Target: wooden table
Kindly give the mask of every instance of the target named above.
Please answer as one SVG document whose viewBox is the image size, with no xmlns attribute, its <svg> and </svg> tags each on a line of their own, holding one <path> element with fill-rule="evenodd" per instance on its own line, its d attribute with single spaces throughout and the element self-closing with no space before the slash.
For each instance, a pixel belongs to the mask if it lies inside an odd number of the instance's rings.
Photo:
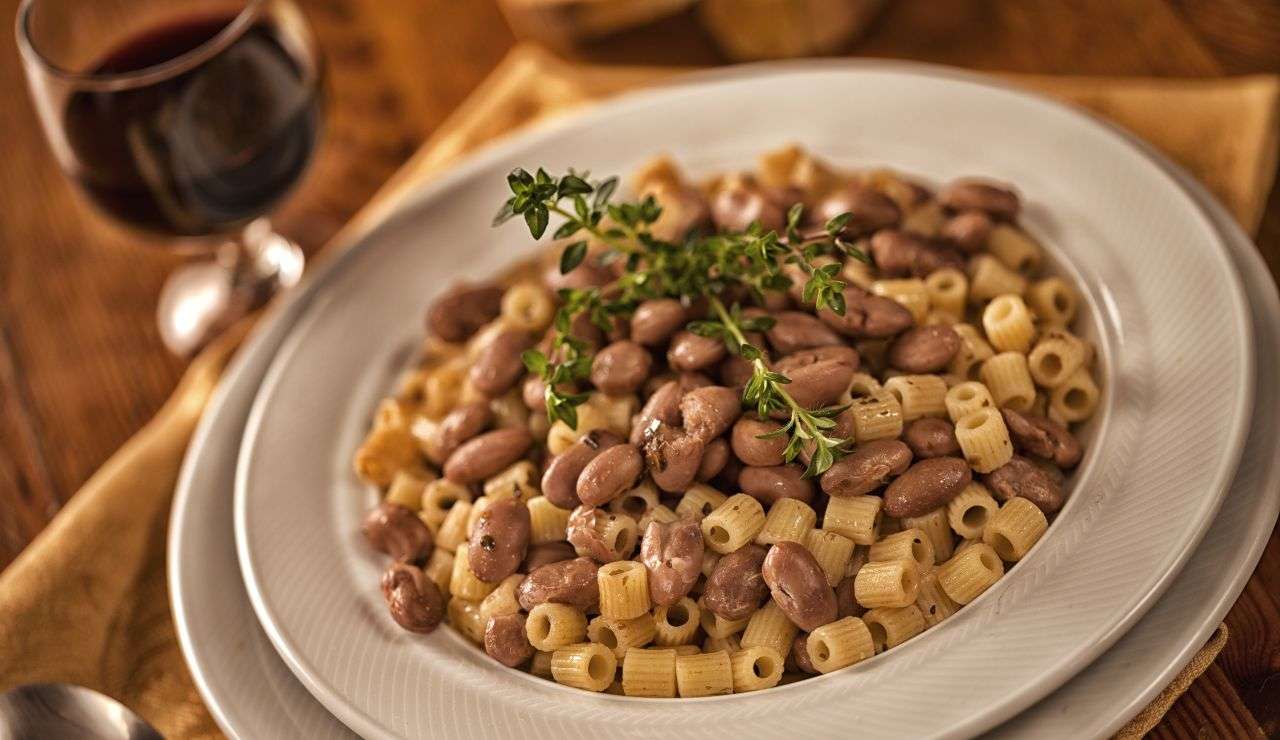
<svg viewBox="0 0 1280 740">
<path fill-rule="evenodd" d="M 27 99 L 14 43 L 6 30 L 0 60 L 0 196 L 4 202 L 0 222 L 0 568 L 9 562 L 99 465 L 154 413 L 172 389 L 184 366 L 162 349 L 153 320 L 154 300 L 163 278 L 181 259 L 115 231 L 85 209 L 56 168 Z M 328 137 L 307 181 L 278 217 L 280 229 L 313 252 L 349 217 L 498 62 L 514 40 L 492 0 L 300 0 L 315 27 L 333 74 Z M 913 59 L 984 69 L 1045 73 L 1206 77 L 1253 72 L 1280 72 L 1280 5 L 1264 0 L 1052 0 L 1026 3 L 973 0 L 895 0 L 852 54 Z M 1280 735 L 1280 538 L 1274 537 L 1248 587 L 1227 618 L 1233 637 L 1219 660 L 1177 704 L 1154 735 L 1161 737 L 1226 737 Z M 710 64 L 724 61 L 689 14 L 582 49 L 576 54 L 596 62 Z M 1280 191 L 1270 200 L 1258 242 L 1274 274 L 1280 267 Z M 19 0 L 0 0 L 0 18 L 12 18 Z"/>
</svg>

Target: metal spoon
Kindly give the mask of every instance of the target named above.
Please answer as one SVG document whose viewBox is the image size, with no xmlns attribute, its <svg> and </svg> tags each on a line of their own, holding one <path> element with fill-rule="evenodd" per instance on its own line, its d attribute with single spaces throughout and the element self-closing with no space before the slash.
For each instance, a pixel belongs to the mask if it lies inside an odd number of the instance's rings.
<svg viewBox="0 0 1280 740">
<path fill-rule="evenodd" d="M 0 695 L 0 740 L 25 740 L 37 738 L 82 738 L 86 740 L 163 740 L 163 736 L 136 714 L 120 703 L 91 689 L 68 684 L 26 684 Z"/>
</svg>

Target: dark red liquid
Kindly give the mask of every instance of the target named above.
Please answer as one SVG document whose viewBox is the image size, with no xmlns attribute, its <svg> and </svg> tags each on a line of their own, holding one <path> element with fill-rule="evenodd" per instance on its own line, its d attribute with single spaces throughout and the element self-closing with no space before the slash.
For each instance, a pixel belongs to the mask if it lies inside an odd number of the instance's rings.
<svg viewBox="0 0 1280 740">
<path fill-rule="evenodd" d="M 229 231 L 264 213 L 299 179 L 317 142 L 321 124 L 320 84 L 303 60 L 294 58 L 271 27 L 259 22 L 225 48 L 190 69 L 151 84 L 118 91 L 81 91 L 69 98 L 64 117 L 65 132 L 77 164 L 73 174 L 100 207 L 124 221 L 144 229 L 174 235 L 205 235 Z M 213 39 L 233 20 L 228 16 L 182 18 L 140 34 L 106 55 L 91 72 L 118 73 L 137 71 L 173 60 Z"/>
</svg>

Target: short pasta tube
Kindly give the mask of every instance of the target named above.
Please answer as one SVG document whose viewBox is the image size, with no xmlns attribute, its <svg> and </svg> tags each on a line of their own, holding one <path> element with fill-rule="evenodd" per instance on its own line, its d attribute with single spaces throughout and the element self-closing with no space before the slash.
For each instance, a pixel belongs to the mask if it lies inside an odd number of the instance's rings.
<svg viewBox="0 0 1280 740">
<path fill-rule="evenodd" d="M 505 290 L 500 303 L 500 319 L 507 327 L 532 333 L 540 333 L 548 327 L 553 319 L 556 308 L 552 295 L 540 284 L 530 281 L 516 283 Z"/>
<path fill-rule="evenodd" d="M 404 429 L 397 427 L 384 427 L 371 430 L 355 453 L 354 468 L 358 476 L 367 483 L 383 488 L 389 486 L 397 473 L 403 470 L 415 471 L 421 468 L 420 452 L 416 440 Z"/>
<path fill-rule="evenodd" d="M 967 381 L 957 384 L 949 389 L 945 398 L 945 403 L 948 415 L 954 424 L 962 418 L 975 411 L 985 408 L 994 408 L 996 404 L 988 388 L 979 381 Z"/>
<path fill-rule="evenodd" d="M 996 351 L 1026 353 L 1030 348 L 1036 331 L 1031 314 L 1022 298 L 1018 295 L 1006 294 L 993 299 L 984 309 L 982 317 L 983 327 L 989 343 Z"/>
<path fill-rule="evenodd" d="M 959 607 L 943 590 L 938 580 L 938 572 L 935 567 L 921 575 L 919 588 L 915 607 L 919 609 L 926 626 L 934 626 L 958 611 Z"/>
<path fill-rule="evenodd" d="M 855 440 L 860 444 L 878 439 L 895 438 L 901 434 L 904 421 L 902 409 L 897 397 L 886 389 L 881 388 L 867 395 L 853 398 L 849 410 L 853 419 Z"/>
<path fill-rule="evenodd" d="M 677 504 L 675 512 L 679 517 L 690 518 L 701 520 L 723 504 L 728 499 L 724 494 L 711 487 L 704 484 L 694 484 L 688 488 Z"/>
<path fill-rule="evenodd" d="M 679 695 L 686 698 L 719 695 L 733 693 L 733 674 L 728 652 L 718 651 L 711 653 L 701 653 L 696 655 L 676 656 L 676 681 Z"/>
<path fill-rule="evenodd" d="M 1050 416 L 1055 416 L 1064 423 L 1082 422 L 1092 416 L 1099 402 L 1100 391 L 1087 369 L 1080 368 L 1059 385 L 1051 389 L 1049 397 Z"/>
<path fill-rule="evenodd" d="M 611 649 L 617 658 L 622 659 L 629 649 L 642 647 L 650 643 L 656 634 L 655 623 L 652 614 L 646 613 L 633 619 L 623 620 L 615 620 L 602 616 L 592 619 L 587 625 L 587 637 L 590 642 L 598 643 Z"/>
<path fill-rule="evenodd" d="M 823 674 L 844 668 L 871 657 L 875 654 L 875 647 L 870 631 L 865 623 L 858 617 L 848 616 L 817 628 L 810 633 L 806 639 L 806 648 L 814 668 Z"/>
<path fill-rule="evenodd" d="M 535 606 L 529 612 L 526 621 L 526 635 L 534 649 L 545 651 L 553 651 L 563 647 L 582 642 L 586 637 L 587 629 L 587 619 L 581 611 L 569 605 L 546 602 Z M 614 657 L 610 651 L 610 658 Z"/>
<path fill-rule="evenodd" d="M 485 582 L 479 579 L 471 569 L 469 564 L 468 551 L 469 545 L 463 542 L 455 551 L 455 555 L 450 583 L 450 592 L 452 596 L 462 599 L 478 602 L 485 598 L 496 588 L 497 584 Z"/>
<path fill-rule="evenodd" d="M 486 480 L 483 487 L 484 495 L 493 501 L 509 498 L 515 498 L 526 502 L 533 497 L 540 495 L 538 469 L 530 460 L 520 460 Z"/>
<path fill-rule="evenodd" d="M 976 539 L 981 537 L 990 519 L 1000 507 L 983 483 L 972 481 L 954 498 L 946 506 L 949 525 L 954 532 L 965 539 Z"/>
<path fill-rule="evenodd" d="M 958 323 L 951 326 L 961 340 L 960 347 L 948 365 L 948 373 L 952 375 L 970 380 L 976 380 L 982 363 L 995 354 L 991 346 L 975 327 L 966 323 Z"/>
<path fill-rule="evenodd" d="M 851 257 L 844 261 L 840 275 L 841 279 L 847 283 L 855 285 L 868 290 L 875 281 L 874 269 L 872 265 Z M 868 245 L 864 243 L 859 246 L 864 253 L 869 253 Z"/>
<path fill-rule="evenodd" d="M 924 280 L 932 309 L 943 312 L 958 322 L 963 320 L 968 292 L 968 277 L 961 271 L 954 268 L 941 268 L 929 274 Z"/>
<path fill-rule="evenodd" d="M 1068 282 L 1060 277 L 1055 276 L 1033 282 L 1028 288 L 1026 294 L 1027 303 L 1043 326 L 1066 328 L 1074 319 L 1078 310 L 1079 300 L 1078 294 Z"/>
<path fill-rule="evenodd" d="M 970 283 L 969 297 L 971 301 L 979 302 L 989 300 L 1004 294 L 1023 294 L 1027 286 L 1027 279 L 1017 272 L 1011 269 L 994 256 L 989 254 L 979 254 L 970 259 L 968 267 Z"/>
<path fill-rule="evenodd" d="M 656 632 L 653 642 L 658 646 L 671 647 L 690 644 L 694 639 L 700 626 L 700 609 L 695 601 L 687 596 L 668 606 L 658 606 L 653 613 Z"/>
<path fill-rule="evenodd" d="M 719 651 L 723 651 L 731 655 L 741 650 L 740 639 L 737 634 L 733 634 L 720 637 L 712 637 L 708 636 L 703 642 L 700 652 L 707 653 Z"/>
<path fill-rule="evenodd" d="M 872 375 L 864 372 L 860 372 L 854 374 L 850 384 L 849 391 L 852 397 L 868 396 L 880 391 L 883 387 L 879 380 Z"/>
<path fill-rule="evenodd" d="M 671 646 L 677 656 L 694 655 L 703 652 L 697 644 L 684 644 L 682 645 Z"/>
<path fill-rule="evenodd" d="M 625 560 L 630 556 L 639 540 L 638 524 L 631 517 L 621 514 L 616 514 L 606 517 L 598 517 L 595 528 L 600 540 L 609 547 L 613 561 Z M 590 550 L 585 546 L 575 546 L 575 550 L 580 556 L 591 557 Z"/>
<path fill-rule="evenodd" d="M 1029 373 L 1036 384 L 1045 388 L 1053 388 L 1061 385 L 1085 364 L 1087 349 L 1083 341 L 1069 332 L 1055 329 L 1046 331 L 1029 354 L 1027 360 Z"/>
<path fill-rule="evenodd" d="M 945 507 L 940 507 L 922 515 L 914 517 L 903 517 L 901 521 L 904 529 L 918 528 L 928 537 L 932 545 L 935 558 L 935 562 L 941 562 L 951 557 L 953 550 L 953 536 Z"/>
<path fill-rule="evenodd" d="M 763 646 L 756 646 L 730 654 L 730 660 L 734 693 L 742 693 L 770 688 L 778 684 L 782 676 L 785 660 L 784 656 L 771 648 Z"/>
<path fill-rule="evenodd" d="M 467 519 L 466 526 L 466 534 L 468 538 L 479 520 L 482 514 L 493 501 L 493 500 L 485 496 L 481 496 L 472 503 Z"/>
<path fill-rule="evenodd" d="M 945 400 L 948 389 L 945 381 L 938 375 L 904 375 L 889 378 L 883 386 L 898 399 L 903 421 L 909 422 L 922 417 L 934 417 L 945 418 L 947 414 Z"/>
<path fill-rule="evenodd" d="M 459 503 L 470 503 L 472 499 L 472 494 L 467 488 L 446 479 L 441 478 L 427 483 L 424 487 L 421 499 L 421 509 L 420 513 L 424 521 L 438 528 L 442 526 L 452 509 Z"/>
<path fill-rule="evenodd" d="M 675 668 L 677 655 L 675 650 L 658 648 L 630 648 L 624 655 L 622 665 L 622 687 L 625 695 L 630 696 L 657 698 L 674 698 L 676 694 L 676 683 Z"/>
<path fill-rule="evenodd" d="M 524 427 L 528 427 L 532 414 L 528 406 L 524 404 L 521 392 L 516 388 L 504 394 L 489 400 L 489 407 L 492 413 L 494 421 L 494 427 L 498 429 Z M 536 489 L 537 480 L 535 477 L 533 484 Z M 544 422 L 546 417 L 542 415 Z"/>
<path fill-rule="evenodd" d="M 1024 231 L 1008 223 L 996 223 L 992 229 L 987 242 L 987 250 L 1007 267 L 1020 273 L 1028 273 L 1034 271 L 1041 265 L 1043 258 L 1043 249 L 1031 236 Z"/>
<path fill-rule="evenodd" d="M 982 535 L 983 542 L 991 547 L 1002 560 L 1013 562 L 1020 560 L 1043 535 L 1049 525 L 1042 511 L 1028 500 L 1021 497 L 1014 497 L 1005 502 L 989 520 Z"/>
<path fill-rule="evenodd" d="M 424 401 L 422 407 L 423 414 L 433 420 L 440 420 L 453 409 L 462 393 L 469 365 L 463 356 L 459 357 L 430 370 L 423 382 Z"/>
<path fill-rule="evenodd" d="M 564 646 L 553 651 L 550 668 L 553 678 L 557 683 L 589 691 L 600 692 L 608 688 L 615 678 L 617 666 L 617 660 L 613 652 L 602 645 L 594 643 L 584 643 Z"/>
<path fill-rule="evenodd" d="M 423 567 L 423 571 L 429 578 L 435 582 L 442 594 L 447 597 L 451 594 L 451 582 L 455 556 L 453 552 L 437 546 Z"/>
<path fill-rule="evenodd" d="M 529 500 L 527 505 L 530 515 L 530 544 L 535 545 L 563 541 L 567 540 L 567 527 L 570 511 L 556 506 L 543 496 L 535 496 Z"/>
<path fill-rule="evenodd" d="M 914 603 L 904 607 L 895 608 L 889 607 L 882 607 L 869 610 L 861 617 L 870 633 L 877 652 L 894 647 L 924 631 L 926 624 L 920 611 Z"/>
<path fill-rule="evenodd" d="M 1007 463 L 1013 457 L 1013 447 L 1001 413 L 996 408 L 983 408 L 964 416 L 956 423 L 955 434 L 965 459 L 974 470 L 980 473 L 989 473 Z"/>
<path fill-rule="evenodd" d="M 606 618 L 619 621 L 633 619 L 649 612 L 651 606 L 648 579 L 648 572 L 644 564 L 637 561 L 624 560 L 605 564 L 597 570 L 600 613 Z"/>
<path fill-rule="evenodd" d="M 490 617 L 515 614 L 522 610 L 517 598 L 517 590 L 520 584 L 524 579 L 524 575 L 517 573 L 502 580 L 497 585 L 479 604 L 480 618 L 486 625 Z"/>
<path fill-rule="evenodd" d="M 822 528 L 839 534 L 860 545 L 872 545 L 879 535 L 883 501 L 880 497 L 869 495 L 847 497 L 830 497 L 824 516 Z"/>
<path fill-rule="evenodd" d="M 766 520 L 762 505 L 754 498 L 746 494 L 734 494 L 701 521 L 701 528 L 707 547 L 722 555 L 732 552 L 753 541 L 763 528 Z"/>
<path fill-rule="evenodd" d="M 422 474 L 403 470 L 395 474 L 384 498 L 386 502 L 397 504 L 416 512 L 421 511 L 422 497 L 429 479 Z"/>
<path fill-rule="evenodd" d="M 992 548 L 984 543 L 978 542 L 960 550 L 953 557 L 938 568 L 938 580 L 944 592 L 958 604 L 967 604 L 971 602 L 1003 576 L 1004 568 L 1000 558 Z"/>
<path fill-rule="evenodd" d="M 700 615 L 700 623 L 703 630 L 710 638 L 724 638 L 741 632 L 746 626 L 749 620 L 749 616 L 734 620 L 725 619 L 703 605 L 702 601 L 699 601 Z"/>
<path fill-rule="evenodd" d="M 483 642 L 487 620 L 482 618 L 480 608 L 476 602 L 460 598 L 449 599 L 446 609 L 446 616 L 450 624 L 465 637 L 473 642 L 478 644 Z"/>
<path fill-rule="evenodd" d="M 807 504 L 795 498 L 781 498 L 774 502 L 767 513 L 764 525 L 755 538 L 756 544 L 768 546 L 784 540 L 803 544 L 808 533 L 816 523 L 817 513 Z"/>
<path fill-rule="evenodd" d="M 1010 407 L 1016 411 L 1027 412 L 1034 403 L 1036 391 L 1029 372 L 1026 355 L 1013 351 L 1008 351 L 996 355 L 983 362 L 980 372 L 981 379 L 990 391 L 998 407 Z"/>
<path fill-rule="evenodd" d="M 935 556 L 932 541 L 921 529 L 910 528 L 886 536 L 869 547 L 869 562 L 882 562 L 900 560 L 909 560 L 915 563 L 918 570 L 926 570 L 935 564 Z"/>
<path fill-rule="evenodd" d="M 923 280 L 916 278 L 904 279 L 878 280 L 871 285 L 871 292 L 876 295 L 888 298 L 897 302 L 911 313 L 916 324 L 922 324 L 928 312 L 930 303 L 929 293 Z"/>
<path fill-rule="evenodd" d="M 852 540 L 838 532 L 821 529 L 810 529 L 806 535 L 803 543 L 821 567 L 829 585 L 834 588 L 843 580 L 847 566 L 856 546 Z"/>
<path fill-rule="evenodd" d="M 752 613 L 739 641 L 743 649 L 759 646 L 769 647 L 781 654 L 785 651 L 789 651 L 792 642 L 798 632 L 798 628 L 771 598 L 763 607 Z"/>
<path fill-rule="evenodd" d="M 608 503 L 608 508 L 612 513 L 628 515 L 639 522 L 652 509 L 660 505 L 659 495 L 656 486 L 651 482 L 647 480 L 639 485 L 628 490 Z"/>
<path fill-rule="evenodd" d="M 918 569 L 915 560 L 893 560 L 895 561 L 868 562 L 859 570 L 854 583 L 854 596 L 859 605 L 870 609 L 880 607 L 903 607 L 914 602 L 918 594 L 919 580 Z"/>
<path fill-rule="evenodd" d="M 663 504 L 659 504 L 651 509 L 643 516 L 639 519 L 639 530 L 642 534 L 647 531 L 650 522 L 669 523 L 676 521 L 680 518 L 678 514 Z"/>
</svg>

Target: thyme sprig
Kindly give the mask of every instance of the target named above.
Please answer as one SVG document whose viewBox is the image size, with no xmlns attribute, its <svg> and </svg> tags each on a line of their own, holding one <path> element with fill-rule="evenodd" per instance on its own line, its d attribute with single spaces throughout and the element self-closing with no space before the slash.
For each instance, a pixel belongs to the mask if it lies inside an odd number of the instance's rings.
<svg viewBox="0 0 1280 740">
<path fill-rule="evenodd" d="M 679 243 L 658 238 L 649 229 L 662 215 L 662 207 L 651 195 L 637 202 L 613 202 L 618 183 L 616 176 L 595 183 L 572 170 L 557 178 L 540 168 L 533 174 L 518 168 L 508 175 L 509 197 L 493 220 L 495 226 L 521 215 L 534 239 L 544 236 L 552 214 L 564 219 L 552 235 L 560 240 L 585 234 L 605 248 L 596 260 L 626 260 L 623 276 L 600 288 L 561 290 L 549 354 L 534 348 L 521 356 L 526 368 L 544 381 L 548 419 L 577 427 L 577 409 L 589 396 L 574 389 L 590 375 L 591 357 L 588 343 L 572 334 L 573 320 L 583 312 L 603 331 L 609 331 L 616 317 L 629 315 L 642 300 L 672 296 L 687 303 L 706 297 L 712 315 L 689 324 L 689 331 L 724 341 L 729 350 L 752 363 L 752 375 L 744 389 L 743 400 L 762 417 L 783 414 L 786 424 L 763 437 L 785 436 L 789 439 L 784 456 L 789 463 L 808 448 L 810 457 L 806 476 L 821 475 L 845 451 L 850 441 L 833 434 L 835 419 L 846 407 L 805 409 L 785 390 L 790 378 L 769 368 L 763 350 L 748 339 L 748 333 L 767 331 L 774 322 L 767 316 L 745 316 L 737 303 L 727 308 L 721 297 L 732 287 L 744 288 L 760 300 L 766 292 L 787 291 L 793 284 L 784 267 L 793 264 L 806 276 L 801 295 L 805 302 L 843 315 L 845 308 L 839 261 L 821 264 L 822 255 L 868 260 L 864 253 L 841 236 L 851 216 L 844 213 L 826 222 L 821 235 L 801 234 L 802 204 L 790 207 L 782 235 L 753 223 L 740 233 L 689 234 Z M 589 257 L 590 240 L 581 237 L 565 245 L 558 264 L 562 274 L 575 270 Z"/>
</svg>

